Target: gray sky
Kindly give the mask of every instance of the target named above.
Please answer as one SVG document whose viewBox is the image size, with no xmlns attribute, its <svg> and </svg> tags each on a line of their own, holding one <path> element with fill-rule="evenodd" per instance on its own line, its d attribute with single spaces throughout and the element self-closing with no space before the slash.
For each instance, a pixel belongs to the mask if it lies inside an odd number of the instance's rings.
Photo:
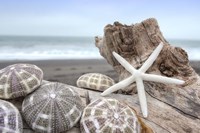
<svg viewBox="0 0 200 133">
<path fill-rule="evenodd" d="M 140 22 L 145 19 L 152 17 L 156 18 L 158 20 L 161 30 L 166 38 L 191 39 L 200 39 L 200 0 L 168 0 L 166 1 L 156 0 L 90 0 L 34 0 L 30 1 L 26 0 L 0 0 L 0 35 L 26 35 L 59 36 L 90 36 L 103 35 L 103 29 L 106 24 L 112 24 L 115 20 L 125 24 L 130 24 Z"/>
</svg>

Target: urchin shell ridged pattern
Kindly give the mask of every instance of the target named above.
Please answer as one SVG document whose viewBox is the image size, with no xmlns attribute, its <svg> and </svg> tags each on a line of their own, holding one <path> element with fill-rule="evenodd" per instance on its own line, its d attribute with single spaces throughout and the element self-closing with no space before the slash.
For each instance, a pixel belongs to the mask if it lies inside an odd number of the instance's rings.
<svg viewBox="0 0 200 133">
<path fill-rule="evenodd" d="M 130 108 L 124 104 L 120 103 L 118 100 L 112 99 L 101 98 L 89 104 L 84 110 L 81 120 L 81 132 L 84 133 L 132 133 L 140 133 L 140 129 L 141 127 L 139 123 L 136 115 L 134 111 Z"/>
<path fill-rule="evenodd" d="M 15 65 L 11 65 L 1 70 L 0 71 L 0 98 L 5 99 L 11 99 L 23 96 L 25 96 L 33 91 L 40 85 L 43 78 L 43 73 L 41 69 L 34 65 L 30 64 L 13 64 Z"/>
<path fill-rule="evenodd" d="M 6 101 L 2 100 L 0 100 L 0 132 L 3 133 L 22 133 L 23 129 L 22 119 L 20 114 L 17 108 L 12 104 Z"/>
<path fill-rule="evenodd" d="M 103 91 L 115 84 L 114 80 L 111 78 L 105 75 L 98 73 L 88 73 L 86 74 L 85 74 L 80 77 L 79 78 L 77 81 L 77 85 L 78 87 L 87 88 L 94 90 Z"/>
<path fill-rule="evenodd" d="M 22 112 L 25 119 L 29 126 L 34 130 L 38 132 L 45 133 L 59 133 L 68 130 L 76 124 L 79 120 L 81 116 L 84 107 L 80 97 L 76 91 L 74 89 L 75 87 L 60 83 L 56 83 L 50 82 L 43 85 L 39 88 L 33 93 L 26 97 L 22 105 Z"/>
</svg>

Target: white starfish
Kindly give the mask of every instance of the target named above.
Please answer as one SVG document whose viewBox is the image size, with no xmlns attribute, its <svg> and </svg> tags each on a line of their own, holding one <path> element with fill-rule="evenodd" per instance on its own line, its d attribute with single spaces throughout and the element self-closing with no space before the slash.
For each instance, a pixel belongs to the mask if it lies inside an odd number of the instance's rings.
<svg viewBox="0 0 200 133">
<path fill-rule="evenodd" d="M 158 56 L 163 47 L 163 43 L 161 42 L 158 46 L 153 52 L 150 56 L 145 62 L 139 70 L 137 70 L 128 62 L 122 57 L 116 53 L 114 51 L 113 54 L 114 56 L 117 60 L 126 70 L 132 74 L 133 75 L 112 86 L 106 90 L 100 95 L 105 96 L 113 92 L 128 86 L 132 83 L 136 81 L 136 83 L 138 94 L 139 99 L 143 116 L 146 117 L 148 116 L 147 105 L 146 97 L 144 87 L 143 80 L 156 82 L 165 83 L 178 84 L 182 84 L 185 82 L 183 81 L 178 79 L 170 78 L 162 76 L 151 74 L 145 74 L 149 67 L 151 67 L 151 66 Z"/>
</svg>

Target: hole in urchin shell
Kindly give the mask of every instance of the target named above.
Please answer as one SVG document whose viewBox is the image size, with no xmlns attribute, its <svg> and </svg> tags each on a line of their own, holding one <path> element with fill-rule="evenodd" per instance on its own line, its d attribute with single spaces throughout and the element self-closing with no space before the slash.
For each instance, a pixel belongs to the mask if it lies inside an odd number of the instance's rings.
<svg viewBox="0 0 200 133">
<path fill-rule="evenodd" d="M 119 115 L 116 113 L 114 113 L 114 117 L 115 119 L 119 119 Z"/>
<path fill-rule="evenodd" d="M 49 95 L 51 96 L 50 97 L 54 99 L 56 96 L 57 95 L 53 93 Z"/>
</svg>

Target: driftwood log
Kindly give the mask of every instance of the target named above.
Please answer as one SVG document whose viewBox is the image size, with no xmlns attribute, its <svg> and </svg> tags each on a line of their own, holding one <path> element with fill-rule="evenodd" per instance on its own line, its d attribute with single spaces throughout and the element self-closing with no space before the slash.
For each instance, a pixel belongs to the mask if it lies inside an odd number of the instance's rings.
<svg viewBox="0 0 200 133">
<path fill-rule="evenodd" d="M 130 26 L 126 25 L 123 25 L 116 21 L 113 25 L 107 25 L 104 29 L 104 37 L 95 37 L 96 45 L 99 49 L 100 53 L 107 61 L 116 71 L 119 75 L 119 79 L 120 81 L 130 76 L 130 75 L 117 61 L 112 55 L 113 50 L 114 51 L 119 54 L 123 57 L 136 68 L 140 68 L 145 61 L 161 41 L 165 44 L 160 54 L 152 66 L 147 72 L 159 75 L 180 79 L 185 81 L 185 84 L 181 85 L 164 84 L 152 82 L 145 82 L 145 88 L 147 95 L 148 106 L 149 114 L 148 118 L 144 118 L 145 122 L 149 123 L 156 133 L 161 133 L 159 132 L 166 133 L 200 133 L 200 79 L 199 75 L 195 72 L 189 64 L 187 53 L 183 49 L 176 47 L 171 46 L 163 36 L 155 19 L 151 18 L 139 23 Z M 121 95 L 115 98 L 122 100 L 127 100 L 127 102 L 139 112 L 141 112 L 139 106 L 138 98 L 136 92 L 135 83 L 126 88 L 122 88 L 122 93 L 128 94 L 132 94 L 134 96 Z M 118 95 L 119 94 L 114 94 L 110 96 Z M 141 118 L 143 116 L 140 114 Z"/>
</svg>

